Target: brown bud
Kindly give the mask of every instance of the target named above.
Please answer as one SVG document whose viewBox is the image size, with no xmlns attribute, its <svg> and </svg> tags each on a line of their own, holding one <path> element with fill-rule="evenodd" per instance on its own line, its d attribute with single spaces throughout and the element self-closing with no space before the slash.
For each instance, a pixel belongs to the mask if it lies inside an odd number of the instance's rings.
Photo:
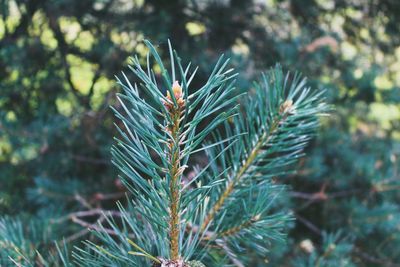
<svg viewBox="0 0 400 267">
<path fill-rule="evenodd" d="M 291 113 L 292 113 L 293 107 L 293 100 L 289 100 L 291 99 L 287 100 L 283 103 L 281 104 L 279 112 L 282 114 Z"/>
<path fill-rule="evenodd" d="M 178 99 L 182 98 L 182 87 L 180 86 L 178 81 L 175 81 L 172 86 L 172 90 L 176 99 Z"/>
<path fill-rule="evenodd" d="M 172 86 L 172 90 L 175 98 L 177 100 L 181 99 L 183 94 L 182 91 L 182 87 L 180 86 L 178 81 L 175 81 Z M 172 101 L 172 99 L 169 91 L 167 91 L 167 98 Z"/>
<path fill-rule="evenodd" d="M 172 86 L 172 90 L 176 101 L 179 107 L 183 107 L 184 106 L 184 102 L 182 88 L 179 83 L 178 81 L 175 81 Z M 169 91 L 167 91 L 167 99 L 171 101 L 172 103 L 172 99 Z M 172 107 L 171 104 L 167 103 L 164 105 L 169 109 Z"/>
</svg>

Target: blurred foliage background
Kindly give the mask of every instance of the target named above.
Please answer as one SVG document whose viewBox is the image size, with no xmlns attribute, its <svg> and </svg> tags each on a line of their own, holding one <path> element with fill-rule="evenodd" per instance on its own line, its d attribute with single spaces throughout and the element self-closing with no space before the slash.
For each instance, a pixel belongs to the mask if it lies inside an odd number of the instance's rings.
<svg viewBox="0 0 400 267">
<path fill-rule="evenodd" d="M 147 52 L 143 42 L 144 37 L 153 41 L 161 52 L 166 52 L 168 37 L 184 60 L 199 65 L 197 83 L 206 77 L 221 52 L 232 57 L 232 64 L 241 74 L 237 87 L 251 91 L 252 84 L 246 81 L 259 77 L 260 72 L 279 62 L 289 71 L 300 70 L 308 79 L 313 88 L 326 88 L 328 100 L 336 107 L 330 117 L 323 121 L 321 131 L 307 151 L 307 157 L 300 162 L 298 174 L 276 179 L 290 186 L 291 190 L 283 200 L 292 210 L 297 220 L 289 230 L 287 243 L 274 245 L 267 259 L 255 259 L 255 266 L 400 266 L 400 33 L 400 1 L 396 0 L 229 0 L 174 1 L 152 0 L 0 0 L 0 259 L 5 267 L 9 251 L 5 240 L 11 236 L 16 246 L 40 265 L 45 261 L 56 263 L 53 240 L 66 238 L 67 248 L 90 236 L 86 228 L 98 218 L 97 214 L 90 214 L 83 220 L 70 215 L 82 210 L 115 208 L 115 200 L 124 200 L 125 191 L 118 180 L 116 170 L 110 163 L 110 149 L 115 131 L 109 106 L 115 104 L 114 94 L 119 90 L 113 76 L 127 69 L 128 57 L 137 54 L 143 57 Z M 36 250 L 45 258 L 41 260 Z"/>
</svg>

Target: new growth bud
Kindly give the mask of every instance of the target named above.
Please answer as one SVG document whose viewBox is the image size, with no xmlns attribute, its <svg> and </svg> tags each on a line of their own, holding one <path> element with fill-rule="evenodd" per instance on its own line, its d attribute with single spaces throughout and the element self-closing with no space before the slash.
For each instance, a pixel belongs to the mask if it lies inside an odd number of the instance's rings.
<svg viewBox="0 0 400 267">
<path fill-rule="evenodd" d="M 184 106 L 185 102 L 183 98 L 183 95 L 182 88 L 179 83 L 178 81 L 174 81 L 173 86 L 172 84 L 172 89 L 174 96 L 179 108 L 181 108 Z M 173 102 L 171 95 L 169 91 L 167 91 L 167 99 L 171 102 Z M 173 104 L 171 103 L 166 103 L 165 106 L 170 110 L 173 106 Z"/>
<path fill-rule="evenodd" d="M 279 112 L 282 114 L 284 114 L 289 113 L 289 114 L 293 113 L 293 100 L 289 100 L 291 99 L 287 100 L 283 103 L 281 104 Z"/>
</svg>

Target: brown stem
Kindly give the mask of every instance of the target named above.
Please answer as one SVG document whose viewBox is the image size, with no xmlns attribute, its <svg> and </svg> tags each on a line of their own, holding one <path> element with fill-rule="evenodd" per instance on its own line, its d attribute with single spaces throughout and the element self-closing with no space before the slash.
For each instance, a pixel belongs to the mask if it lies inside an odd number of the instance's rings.
<svg viewBox="0 0 400 267">
<path fill-rule="evenodd" d="M 171 139 L 169 143 L 169 151 L 171 167 L 169 175 L 171 179 L 170 182 L 170 190 L 171 194 L 170 207 L 170 240 L 171 260 L 179 260 L 179 245 L 180 223 L 180 214 L 179 210 L 180 194 L 180 179 L 182 172 L 180 164 L 179 129 L 179 124 L 181 116 L 183 106 L 170 105 L 170 115 L 172 119 L 172 123 L 166 127 L 171 136 Z"/>
<path fill-rule="evenodd" d="M 215 216 L 217 212 L 221 209 L 226 200 L 232 192 L 237 183 L 238 183 L 249 168 L 255 160 L 257 155 L 262 147 L 269 141 L 275 131 L 278 127 L 281 122 L 287 118 L 284 115 L 283 117 L 276 119 L 272 124 L 268 132 L 265 132 L 260 138 L 253 149 L 249 156 L 245 162 L 234 177 L 234 178 L 229 181 L 228 185 L 223 194 L 222 194 L 209 213 L 203 223 L 201 229 L 204 230 L 212 220 Z"/>
<path fill-rule="evenodd" d="M 248 228 L 254 224 L 254 223 L 258 221 L 259 217 L 260 216 L 253 216 L 255 217 L 251 218 L 248 220 L 239 225 L 226 230 L 219 234 L 219 236 L 223 237 L 235 235 L 236 234 L 242 230 L 246 228 Z"/>
</svg>

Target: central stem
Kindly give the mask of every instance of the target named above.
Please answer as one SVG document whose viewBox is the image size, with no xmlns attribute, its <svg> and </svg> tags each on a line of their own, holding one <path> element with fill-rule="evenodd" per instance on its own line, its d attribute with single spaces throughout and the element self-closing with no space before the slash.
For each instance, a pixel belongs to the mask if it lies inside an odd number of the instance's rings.
<svg viewBox="0 0 400 267">
<path fill-rule="evenodd" d="M 170 169 L 169 173 L 170 177 L 170 192 L 171 196 L 170 203 L 170 220 L 169 224 L 170 228 L 170 254 L 171 260 L 179 260 L 179 246 L 180 224 L 180 214 L 179 210 L 180 196 L 180 177 L 182 174 L 180 163 L 180 148 L 179 144 L 180 136 L 180 120 L 184 106 L 184 102 L 182 98 L 182 89 L 176 81 L 173 85 L 174 96 L 176 100 L 176 104 L 170 103 L 166 104 L 171 120 L 167 126 L 167 130 L 169 133 L 171 138 L 168 144 L 170 165 Z M 168 93 L 167 98 L 171 99 L 171 97 Z"/>
<path fill-rule="evenodd" d="M 170 189 L 171 195 L 171 199 L 170 208 L 171 212 L 170 223 L 170 236 L 171 256 L 172 260 L 177 260 L 179 257 L 179 221 L 180 217 L 179 212 L 179 205 L 180 195 L 179 184 L 180 186 L 179 178 L 180 174 L 179 173 L 180 165 L 179 156 L 180 152 L 178 140 L 179 140 L 178 131 L 179 133 L 179 114 L 174 114 L 174 119 L 171 131 L 172 139 L 170 143 L 171 169 L 170 173 L 171 177 Z"/>
</svg>

